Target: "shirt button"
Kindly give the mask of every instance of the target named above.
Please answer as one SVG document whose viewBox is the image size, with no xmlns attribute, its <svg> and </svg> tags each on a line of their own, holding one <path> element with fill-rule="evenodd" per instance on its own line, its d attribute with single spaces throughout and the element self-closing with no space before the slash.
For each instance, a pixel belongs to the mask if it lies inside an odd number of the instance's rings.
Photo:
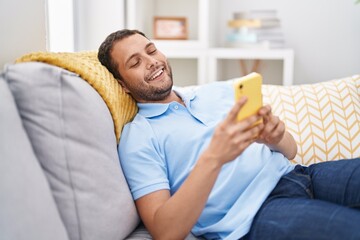
<svg viewBox="0 0 360 240">
<path fill-rule="evenodd" d="M 180 107 L 177 105 L 175 105 L 174 108 L 176 110 Z"/>
</svg>

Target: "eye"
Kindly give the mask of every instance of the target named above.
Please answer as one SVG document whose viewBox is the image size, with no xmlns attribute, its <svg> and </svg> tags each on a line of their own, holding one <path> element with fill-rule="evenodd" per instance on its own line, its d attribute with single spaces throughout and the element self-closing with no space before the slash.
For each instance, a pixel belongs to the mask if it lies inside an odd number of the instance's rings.
<svg viewBox="0 0 360 240">
<path fill-rule="evenodd" d="M 157 50 L 155 47 L 154 49 L 150 49 L 149 52 L 150 55 L 154 54 L 158 51 Z"/>
<path fill-rule="evenodd" d="M 130 65 L 130 69 L 131 68 L 137 67 L 140 63 L 140 59 L 135 59 L 137 60 L 132 61 Z"/>
<path fill-rule="evenodd" d="M 138 64 L 138 62 L 137 62 L 130 67 L 136 67 Z"/>
</svg>

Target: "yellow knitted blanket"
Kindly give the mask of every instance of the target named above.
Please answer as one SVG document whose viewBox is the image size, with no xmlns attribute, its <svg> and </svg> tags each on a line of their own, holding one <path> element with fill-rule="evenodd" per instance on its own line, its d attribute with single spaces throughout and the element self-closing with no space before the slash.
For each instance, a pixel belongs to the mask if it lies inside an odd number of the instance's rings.
<svg viewBox="0 0 360 240">
<path fill-rule="evenodd" d="M 45 52 L 38 52 L 27 54 L 16 60 L 17 63 L 34 61 L 46 63 L 60 67 L 75 73 L 88 82 L 99 94 L 105 102 L 112 116 L 114 123 L 115 134 L 118 142 L 119 142 L 122 129 L 127 122 L 131 121 L 137 112 L 137 107 L 135 101 L 127 94 L 123 90 L 120 85 L 110 72 L 101 64 L 97 58 L 97 51 L 90 51 L 88 52 L 78 52 L 74 53 L 68 52 L 59 53 Z"/>
</svg>

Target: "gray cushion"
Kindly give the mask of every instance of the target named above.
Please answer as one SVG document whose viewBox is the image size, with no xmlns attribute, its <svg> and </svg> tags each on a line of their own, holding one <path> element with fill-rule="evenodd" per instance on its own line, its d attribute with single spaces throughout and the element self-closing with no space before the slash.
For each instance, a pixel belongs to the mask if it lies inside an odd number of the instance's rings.
<svg viewBox="0 0 360 240">
<path fill-rule="evenodd" d="M 145 226 L 141 223 L 135 230 L 133 233 L 128 236 L 125 240 L 151 240 L 152 238 L 148 231 L 146 230 Z M 197 238 L 191 233 L 184 239 L 187 240 L 191 240 L 204 239 L 202 238 Z"/>
<path fill-rule="evenodd" d="M 63 69 L 45 64 L 32 62 L 11 65 L 6 69 L 5 74 L 19 110 L 26 131 L 29 137 L 36 155 L 45 171 L 61 216 L 71 240 L 84 239 L 123 239 L 135 228 L 139 221 L 136 210 L 118 160 L 116 141 L 113 122 L 109 111 L 101 97 L 89 84 L 76 75 Z"/>
<path fill-rule="evenodd" d="M 53 239 L 60 240 L 64 240 L 68 239 L 66 230 L 61 219 L 45 175 L 41 168 L 32 148 L 27 135 L 24 129 L 12 95 L 5 80 L 0 75 L 0 94 L 1 98 L 0 103 L 0 239 L 9 239 L 26 240 L 30 239 L 43 240 Z"/>
</svg>

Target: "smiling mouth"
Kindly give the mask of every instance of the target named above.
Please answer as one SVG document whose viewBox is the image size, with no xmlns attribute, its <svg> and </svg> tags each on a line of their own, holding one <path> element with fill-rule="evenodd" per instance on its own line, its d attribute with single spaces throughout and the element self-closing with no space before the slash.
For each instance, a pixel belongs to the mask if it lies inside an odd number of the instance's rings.
<svg viewBox="0 0 360 240">
<path fill-rule="evenodd" d="M 149 78 L 149 81 L 151 81 L 155 80 L 164 73 L 164 67 L 162 67 L 160 68 L 153 73 Z"/>
</svg>

